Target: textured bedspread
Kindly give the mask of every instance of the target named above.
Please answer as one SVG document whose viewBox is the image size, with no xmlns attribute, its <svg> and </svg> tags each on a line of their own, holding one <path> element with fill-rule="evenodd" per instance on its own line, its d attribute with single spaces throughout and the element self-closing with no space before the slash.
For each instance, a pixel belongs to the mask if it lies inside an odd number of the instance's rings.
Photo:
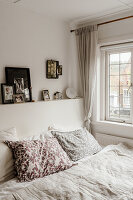
<svg viewBox="0 0 133 200">
<path fill-rule="evenodd" d="M 4 197 L 1 197 L 0 200 L 41 200 L 39 199 L 48 200 L 100 200 L 133 200 L 133 148 L 120 144 L 118 145 L 111 145 L 107 147 L 97 154 L 91 157 L 68 170 L 54 174 L 38 180 L 34 181 L 29 185 L 27 187 L 20 189 L 16 191 L 12 194 Z"/>
</svg>

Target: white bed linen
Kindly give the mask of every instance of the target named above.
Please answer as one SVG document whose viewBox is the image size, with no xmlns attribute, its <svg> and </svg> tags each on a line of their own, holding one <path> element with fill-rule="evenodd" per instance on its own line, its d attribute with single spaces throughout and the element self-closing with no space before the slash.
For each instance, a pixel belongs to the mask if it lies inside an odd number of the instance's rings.
<svg viewBox="0 0 133 200">
<path fill-rule="evenodd" d="M 84 159 L 78 163 L 78 165 L 71 168 L 62 172 L 57 173 L 34 181 L 29 183 L 17 183 L 16 180 L 12 180 L 0 186 L 0 200 L 36 200 L 40 199 L 45 200 L 133 200 L 133 148 L 120 144 L 118 145 L 112 145 L 105 147 L 102 151 L 95 155 Z M 15 192 L 12 194 L 10 193 Z"/>
<path fill-rule="evenodd" d="M 18 190 L 26 187 L 30 185 L 31 184 L 32 184 L 38 180 L 40 179 L 35 180 L 31 182 L 18 182 L 17 178 L 14 178 L 9 181 L 7 181 L 2 184 L 0 184 L 0 199 L 3 198 L 5 198 L 5 196 L 12 194 L 12 193 L 17 191 Z M 73 163 L 77 164 L 80 164 L 87 161 L 89 158 L 95 156 L 93 155 L 91 156 L 86 156 L 86 157 L 79 160 Z"/>
</svg>

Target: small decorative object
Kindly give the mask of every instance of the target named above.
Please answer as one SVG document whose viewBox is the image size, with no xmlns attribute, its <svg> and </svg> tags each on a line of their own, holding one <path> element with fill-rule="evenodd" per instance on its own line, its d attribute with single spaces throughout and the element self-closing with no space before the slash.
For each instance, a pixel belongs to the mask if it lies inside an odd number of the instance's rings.
<svg viewBox="0 0 133 200">
<path fill-rule="evenodd" d="M 7 84 L 12 85 L 14 85 L 15 93 L 16 94 L 23 94 L 25 101 L 26 102 L 31 102 L 32 100 L 31 86 L 30 73 L 30 69 L 28 68 L 9 67 L 7 67 L 5 68 L 6 80 Z"/>
<path fill-rule="evenodd" d="M 48 90 L 44 90 L 42 91 L 43 95 L 43 100 L 46 101 L 50 100 L 49 90 L 48 92 Z"/>
<path fill-rule="evenodd" d="M 59 61 L 49 60 L 47 60 L 46 67 L 46 78 L 51 79 L 58 79 L 58 71 Z"/>
<path fill-rule="evenodd" d="M 14 103 L 24 103 L 25 102 L 24 99 L 24 94 L 15 94 L 17 95 L 13 95 L 13 99 Z"/>
<path fill-rule="evenodd" d="M 14 86 L 5 84 L 1 84 L 1 88 L 2 102 L 4 104 L 9 104 L 15 102 L 13 100 Z"/>
<path fill-rule="evenodd" d="M 74 88 L 67 88 L 66 91 L 66 96 L 71 99 L 72 99 L 76 98 L 77 94 Z"/>
<path fill-rule="evenodd" d="M 58 75 L 62 75 L 62 65 L 59 65 L 58 68 Z"/>
<path fill-rule="evenodd" d="M 56 99 L 61 100 L 63 97 L 62 93 L 58 92 L 55 92 L 54 95 L 54 99 Z"/>
</svg>

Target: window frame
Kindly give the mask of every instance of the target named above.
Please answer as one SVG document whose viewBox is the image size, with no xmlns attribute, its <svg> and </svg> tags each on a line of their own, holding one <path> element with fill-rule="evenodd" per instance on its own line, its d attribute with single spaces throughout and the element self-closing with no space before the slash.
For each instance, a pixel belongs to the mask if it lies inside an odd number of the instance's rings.
<svg viewBox="0 0 133 200">
<path fill-rule="evenodd" d="M 116 49 L 115 46 L 113 49 L 113 47 L 110 49 L 105 50 L 105 120 L 108 121 L 124 123 L 131 124 L 133 123 L 133 116 L 132 118 L 133 110 L 133 93 L 132 89 L 133 77 L 133 47 L 131 48 L 124 48 L 120 47 Z M 109 96 L 109 69 L 110 71 L 109 66 L 109 55 L 111 54 L 118 53 L 122 53 L 127 52 L 130 51 L 131 53 L 131 86 L 128 87 L 131 89 L 131 103 L 130 118 L 128 119 L 124 118 L 123 119 L 115 118 L 111 118 L 109 115 L 109 102 L 110 104 L 109 98 L 110 94 Z"/>
</svg>

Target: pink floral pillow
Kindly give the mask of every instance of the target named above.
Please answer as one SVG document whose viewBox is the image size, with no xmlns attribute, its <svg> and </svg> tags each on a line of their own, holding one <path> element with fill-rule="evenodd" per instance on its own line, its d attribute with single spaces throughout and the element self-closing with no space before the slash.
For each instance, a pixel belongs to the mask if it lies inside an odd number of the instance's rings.
<svg viewBox="0 0 133 200">
<path fill-rule="evenodd" d="M 37 178 L 40 178 L 53 173 L 70 168 L 73 164 L 69 159 L 67 155 L 60 145 L 56 139 L 57 138 L 47 138 L 43 141 L 41 140 L 23 141 L 19 141 L 15 142 L 11 141 L 5 141 L 6 144 L 12 149 L 14 158 L 15 160 L 15 168 L 17 172 L 17 176 L 20 182 L 26 181 L 30 181 Z"/>
</svg>

